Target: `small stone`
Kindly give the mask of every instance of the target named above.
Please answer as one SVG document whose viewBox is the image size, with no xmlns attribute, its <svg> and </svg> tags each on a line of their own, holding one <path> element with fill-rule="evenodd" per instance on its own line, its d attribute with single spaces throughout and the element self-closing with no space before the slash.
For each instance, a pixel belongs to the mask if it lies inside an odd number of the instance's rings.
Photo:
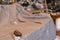
<svg viewBox="0 0 60 40">
<path fill-rule="evenodd" d="M 22 33 L 17 30 L 15 30 L 14 33 L 14 35 L 18 37 L 22 37 Z"/>
</svg>

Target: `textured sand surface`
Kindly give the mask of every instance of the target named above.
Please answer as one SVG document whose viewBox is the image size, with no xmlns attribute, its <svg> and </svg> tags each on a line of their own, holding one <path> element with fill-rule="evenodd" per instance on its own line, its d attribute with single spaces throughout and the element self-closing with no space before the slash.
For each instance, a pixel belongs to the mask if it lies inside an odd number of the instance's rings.
<svg viewBox="0 0 60 40">
<path fill-rule="evenodd" d="M 23 36 L 26 35 L 27 35 L 38 29 L 42 28 L 48 21 L 49 23 L 49 20 L 51 19 L 47 18 L 38 19 L 38 22 L 36 18 L 34 21 L 34 19 L 28 22 L 27 21 L 25 22 L 21 22 L 17 21 L 16 16 L 16 8 L 13 4 L 13 6 L 11 5 L 7 6 L 9 5 L 5 6 L 4 8 L 2 7 L 4 9 L 0 9 L 1 10 L 0 13 L 1 14 L 0 17 L 1 21 L 0 22 L 0 40 L 13 40 L 13 38 L 12 34 L 15 30 L 19 30 L 22 34 Z M 15 26 L 14 22 L 18 22 L 17 23 Z M 0 7 L 1 7 L 1 6 L 0 5 Z M 47 21 L 46 22 L 46 20 L 47 20 Z M 37 22 L 34 22 L 35 21 Z M 38 23 L 39 22 L 41 23 Z"/>
</svg>

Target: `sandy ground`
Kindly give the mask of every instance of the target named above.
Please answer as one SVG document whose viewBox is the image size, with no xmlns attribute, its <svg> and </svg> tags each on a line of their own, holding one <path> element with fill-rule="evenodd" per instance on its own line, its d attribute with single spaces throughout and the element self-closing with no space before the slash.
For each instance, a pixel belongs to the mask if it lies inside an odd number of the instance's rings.
<svg viewBox="0 0 60 40">
<path fill-rule="evenodd" d="M 23 36 L 27 34 L 27 35 L 32 32 L 40 28 L 43 28 L 41 27 L 45 25 L 43 24 L 46 24 L 50 19 L 49 18 L 45 19 L 47 18 L 43 19 L 45 18 L 40 19 L 37 21 L 38 20 L 34 20 L 27 22 L 28 21 L 22 22 L 21 21 L 19 22 L 16 18 L 16 6 L 12 5 L 14 6 L 9 5 L 8 7 L 8 5 L 4 7 L 2 5 L 2 8 L 0 10 L 1 10 L 0 13 L 1 14 L 0 17 L 1 21 L 0 22 L 0 40 L 13 40 L 13 38 L 12 34 L 15 30 L 19 30 L 23 35 Z M 36 21 L 38 22 L 33 22 Z M 41 23 L 36 23 L 39 22 Z M 0 6 L 1 8 L 1 4 Z M 46 22 L 46 20 L 47 20 L 47 21 Z"/>
</svg>

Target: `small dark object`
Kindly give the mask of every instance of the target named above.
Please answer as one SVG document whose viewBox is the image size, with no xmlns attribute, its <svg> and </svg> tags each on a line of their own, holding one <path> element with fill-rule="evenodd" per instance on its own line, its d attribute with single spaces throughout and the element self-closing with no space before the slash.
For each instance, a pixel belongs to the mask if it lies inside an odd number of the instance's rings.
<svg viewBox="0 0 60 40">
<path fill-rule="evenodd" d="M 17 0 L 17 2 L 18 2 L 22 0 Z"/>
<path fill-rule="evenodd" d="M 24 7 L 26 7 L 30 5 L 29 2 L 26 1 L 25 0 L 23 4 L 20 4 Z"/>
<path fill-rule="evenodd" d="M 33 22 L 36 23 L 41 24 L 41 22 Z"/>
<path fill-rule="evenodd" d="M 37 8 L 37 7 L 33 2 L 32 6 L 35 10 L 39 10 L 39 8 Z"/>
<path fill-rule="evenodd" d="M 31 14 L 38 14 L 36 13 L 32 12 L 34 13 Z"/>
<path fill-rule="evenodd" d="M 15 30 L 14 33 L 15 37 L 16 36 L 22 37 L 22 33 L 17 30 Z"/>
<path fill-rule="evenodd" d="M 35 0 L 30 0 L 33 2 Z"/>
</svg>

